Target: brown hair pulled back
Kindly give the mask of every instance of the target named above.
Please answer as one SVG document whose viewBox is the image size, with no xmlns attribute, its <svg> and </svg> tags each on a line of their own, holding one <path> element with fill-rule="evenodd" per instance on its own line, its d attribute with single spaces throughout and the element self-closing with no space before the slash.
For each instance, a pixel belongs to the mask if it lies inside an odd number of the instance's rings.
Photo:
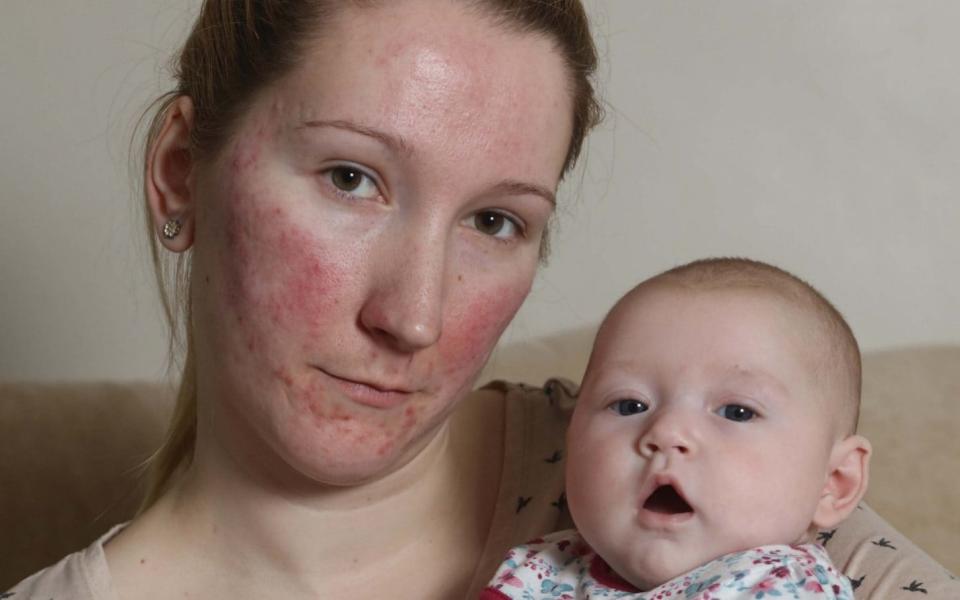
<svg viewBox="0 0 960 600">
<path fill-rule="evenodd" d="M 154 146 L 169 108 L 177 96 L 189 96 L 194 104 L 194 120 L 190 141 L 192 158 L 196 161 L 213 158 L 227 143 L 233 128 L 258 92 L 289 73 L 302 59 L 312 41 L 323 34 L 323 26 L 337 9 L 347 6 L 366 6 L 378 4 L 373 0 L 205 0 L 191 32 L 173 65 L 176 88 L 160 98 L 148 132 L 145 148 Z M 602 119 L 602 111 L 591 82 L 598 62 L 585 10 L 579 0 L 454 0 L 491 17 L 498 24 L 520 32 L 544 35 L 554 42 L 569 71 L 573 101 L 572 133 L 562 173 L 569 173 L 579 156 L 586 134 Z M 189 254 L 185 253 L 173 258 L 162 249 L 148 216 L 151 249 L 165 314 L 172 330 L 174 346 L 182 330 L 186 332 L 186 352 L 175 410 L 165 441 L 150 463 L 147 492 L 142 508 L 150 507 L 170 485 L 177 474 L 190 465 L 195 447 L 197 414 L 196 373 L 191 337 Z"/>
</svg>

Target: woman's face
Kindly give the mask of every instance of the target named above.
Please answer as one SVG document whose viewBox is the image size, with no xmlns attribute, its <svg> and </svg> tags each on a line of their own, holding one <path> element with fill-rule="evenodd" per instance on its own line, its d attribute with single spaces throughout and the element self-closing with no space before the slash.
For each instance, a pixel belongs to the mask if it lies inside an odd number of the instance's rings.
<svg viewBox="0 0 960 600">
<path fill-rule="evenodd" d="M 250 455 L 269 451 L 310 480 L 346 485 L 377 477 L 405 463 L 422 448 L 469 389 L 495 343 L 529 291 L 571 132 L 572 105 L 563 60 L 546 38 L 511 31 L 447 1 L 410 0 L 378 8 L 341 10 L 295 71 L 259 95 L 218 157 L 197 171 L 191 187 L 197 204 L 193 284 L 193 318 L 204 434 Z"/>
</svg>

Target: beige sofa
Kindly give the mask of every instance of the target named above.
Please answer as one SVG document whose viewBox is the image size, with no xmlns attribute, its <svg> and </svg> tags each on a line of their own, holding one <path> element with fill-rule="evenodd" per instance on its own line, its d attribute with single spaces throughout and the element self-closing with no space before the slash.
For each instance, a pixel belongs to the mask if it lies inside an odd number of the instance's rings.
<svg viewBox="0 0 960 600">
<path fill-rule="evenodd" d="M 24 576 L 89 543 L 111 525 L 129 518 L 138 502 L 140 467 L 160 441 L 170 408 L 172 390 L 159 384 L 69 383 L 52 385 L 0 383 L 0 423 L 4 434 L 0 446 L 0 530 L 4 538 L 0 551 L 0 591 L 8 588 Z M 866 358 L 862 430 L 876 446 L 869 503 L 909 538 L 953 572 L 960 571 L 960 427 L 960 346 L 915 348 L 868 354 Z M 539 384 L 553 374 L 577 380 L 582 373 L 592 338 L 592 330 L 584 329 L 520 344 L 506 345 L 494 354 L 484 377 L 496 377 Z"/>
</svg>

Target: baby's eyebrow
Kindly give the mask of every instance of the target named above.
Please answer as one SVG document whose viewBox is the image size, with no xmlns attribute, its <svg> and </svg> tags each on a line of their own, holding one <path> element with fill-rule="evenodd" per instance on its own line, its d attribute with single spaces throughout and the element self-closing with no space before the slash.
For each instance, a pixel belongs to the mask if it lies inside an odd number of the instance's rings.
<svg viewBox="0 0 960 600">
<path fill-rule="evenodd" d="M 727 375 L 735 380 L 758 381 L 760 386 L 764 388 L 773 388 L 774 391 L 782 395 L 787 395 L 787 388 L 779 379 L 772 375 L 761 370 L 747 368 L 741 365 L 735 365 L 726 370 Z"/>
</svg>

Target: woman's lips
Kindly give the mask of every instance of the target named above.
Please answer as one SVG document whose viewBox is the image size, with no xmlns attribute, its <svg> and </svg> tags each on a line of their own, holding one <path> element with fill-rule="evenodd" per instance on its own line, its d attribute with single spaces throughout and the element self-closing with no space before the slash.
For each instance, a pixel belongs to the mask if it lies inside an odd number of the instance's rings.
<svg viewBox="0 0 960 600">
<path fill-rule="evenodd" d="M 335 375 L 319 367 L 313 367 L 331 381 L 350 399 L 364 406 L 381 409 L 388 409 L 398 406 L 409 399 L 412 392 L 404 389 L 390 388 L 371 383 L 351 379 Z"/>
</svg>

